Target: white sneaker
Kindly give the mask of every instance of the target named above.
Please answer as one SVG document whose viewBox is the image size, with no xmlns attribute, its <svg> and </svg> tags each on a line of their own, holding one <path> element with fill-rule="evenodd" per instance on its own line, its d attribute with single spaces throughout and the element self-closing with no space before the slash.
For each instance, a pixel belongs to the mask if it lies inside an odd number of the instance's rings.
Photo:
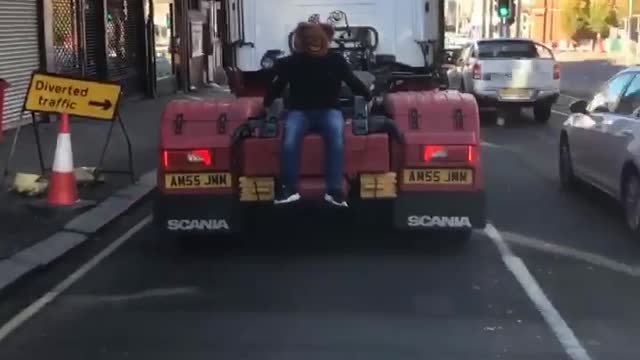
<svg viewBox="0 0 640 360">
<path fill-rule="evenodd" d="M 334 198 L 332 195 L 326 194 L 325 193 L 324 200 L 331 204 L 335 206 L 344 207 L 348 207 L 348 203 L 344 200 Z"/>
<path fill-rule="evenodd" d="M 299 200 L 300 200 L 301 197 L 299 193 L 296 193 L 292 194 L 287 197 L 280 198 L 276 198 L 273 203 L 277 205 L 282 204 L 292 203 Z"/>
</svg>

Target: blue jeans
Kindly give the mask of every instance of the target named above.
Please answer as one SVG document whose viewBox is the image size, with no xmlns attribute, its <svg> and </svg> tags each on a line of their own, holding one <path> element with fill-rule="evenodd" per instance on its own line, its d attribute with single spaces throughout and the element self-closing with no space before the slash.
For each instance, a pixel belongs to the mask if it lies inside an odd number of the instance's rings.
<svg viewBox="0 0 640 360">
<path fill-rule="evenodd" d="M 318 133 L 323 137 L 325 153 L 325 179 L 327 192 L 341 191 L 344 171 L 344 121 L 341 111 L 334 109 L 323 109 L 306 111 L 292 110 L 288 112 L 282 145 L 281 170 L 281 178 L 282 184 L 293 192 L 297 191 L 300 162 L 300 155 L 304 137 L 309 133 Z"/>
</svg>

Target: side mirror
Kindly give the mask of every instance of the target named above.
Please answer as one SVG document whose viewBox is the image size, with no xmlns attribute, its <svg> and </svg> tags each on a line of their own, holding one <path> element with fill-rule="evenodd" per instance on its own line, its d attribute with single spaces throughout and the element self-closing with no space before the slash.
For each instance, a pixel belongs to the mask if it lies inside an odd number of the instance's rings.
<svg viewBox="0 0 640 360">
<path fill-rule="evenodd" d="M 577 100 L 570 104 L 569 109 L 572 113 L 577 113 L 586 114 L 587 112 L 587 102 L 584 100 Z"/>
</svg>

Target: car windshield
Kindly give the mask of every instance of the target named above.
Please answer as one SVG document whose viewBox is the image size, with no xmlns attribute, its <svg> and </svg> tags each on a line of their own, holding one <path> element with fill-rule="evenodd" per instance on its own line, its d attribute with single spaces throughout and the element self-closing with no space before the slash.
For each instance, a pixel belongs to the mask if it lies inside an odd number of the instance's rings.
<svg viewBox="0 0 640 360">
<path fill-rule="evenodd" d="M 534 43 L 527 41 L 516 41 L 511 40 L 507 41 L 494 41 L 478 42 L 478 57 L 486 59 L 489 58 L 538 58 L 539 56 Z"/>
</svg>

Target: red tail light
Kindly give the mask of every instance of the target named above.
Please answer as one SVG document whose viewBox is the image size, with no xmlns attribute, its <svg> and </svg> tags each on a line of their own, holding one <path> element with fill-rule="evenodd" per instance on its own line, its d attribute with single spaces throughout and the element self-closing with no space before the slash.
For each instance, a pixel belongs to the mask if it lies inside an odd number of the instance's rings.
<svg viewBox="0 0 640 360">
<path fill-rule="evenodd" d="M 553 69 L 553 79 L 555 80 L 560 79 L 560 68 L 559 64 L 555 63 Z"/>
<path fill-rule="evenodd" d="M 162 154 L 163 166 L 166 169 L 195 170 L 209 168 L 213 166 L 213 153 L 208 149 L 196 149 L 192 150 L 164 150 Z"/>
<path fill-rule="evenodd" d="M 422 157 L 425 162 L 457 162 L 476 163 L 478 156 L 476 146 L 458 145 L 425 145 L 423 148 L 423 155 Z"/>
<path fill-rule="evenodd" d="M 471 145 L 467 147 L 467 161 L 470 163 L 474 163 L 478 160 L 478 156 L 477 149 L 475 146 L 471 146 Z"/>
<path fill-rule="evenodd" d="M 472 71 L 473 75 L 473 79 L 481 79 L 482 75 L 482 72 L 481 65 L 477 63 L 473 65 Z"/>
<path fill-rule="evenodd" d="M 426 145 L 425 147 L 424 145 L 423 157 L 424 161 L 429 162 L 435 159 L 439 159 L 446 158 L 448 154 L 448 153 L 442 145 Z"/>
</svg>

